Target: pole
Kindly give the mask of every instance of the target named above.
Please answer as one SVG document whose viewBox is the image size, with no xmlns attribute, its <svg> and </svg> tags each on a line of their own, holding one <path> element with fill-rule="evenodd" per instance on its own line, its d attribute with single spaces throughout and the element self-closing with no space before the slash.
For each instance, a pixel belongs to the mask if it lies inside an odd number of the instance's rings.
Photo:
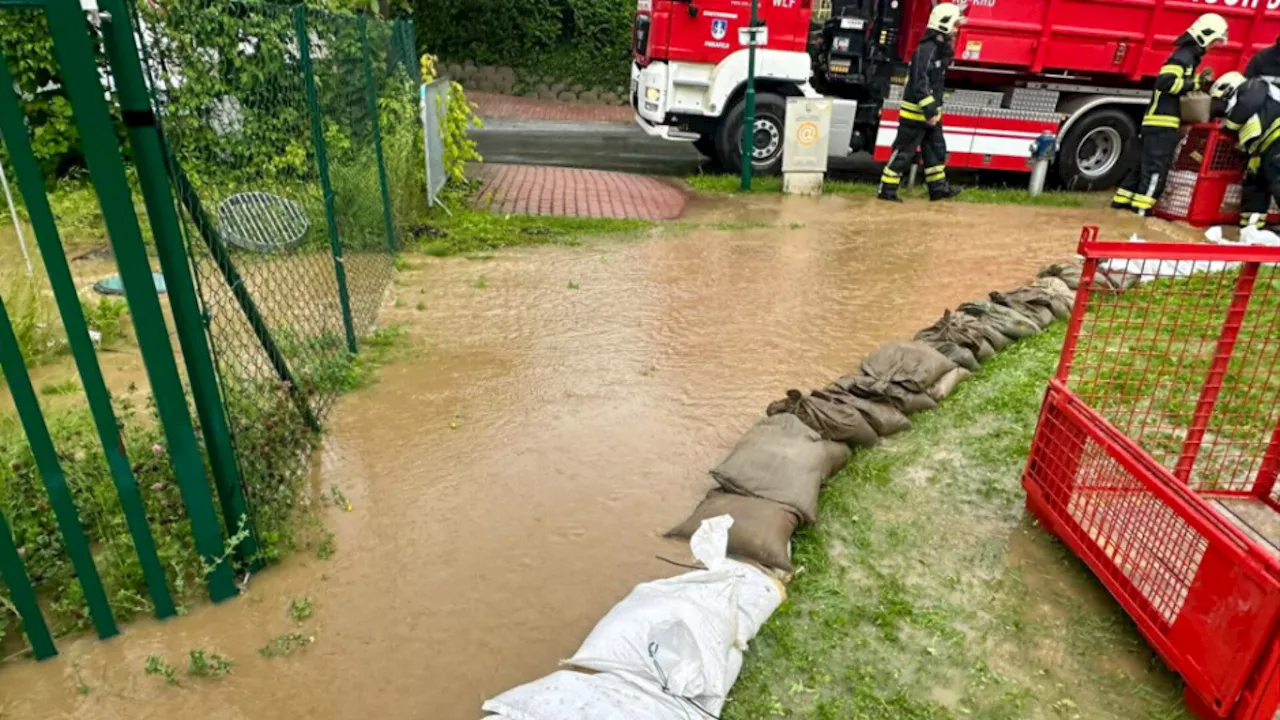
<svg viewBox="0 0 1280 720">
<path fill-rule="evenodd" d="M 17 213 L 5 170 L 2 163 L 0 163 L 0 181 L 3 185 L 3 191 L 6 197 L 10 214 L 25 263 L 28 277 L 34 274 L 34 270 L 25 239 L 23 230 Z"/>
<path fill-rule="evenodd" d="M 330 178 L 329 167 L 317 90 L 312 63 L 306 5 L 294 5 L 293 16 L 302 73 L 318 173 L 322 191 L 328 230 L 328 237 L 333 258 L 341 312 L 347 347 L 350 354 L 355 355 L 358 349 L 352 314 L 342 247 L 335 209 L 335 197 Z"/>
<path fill-rule="evenodd" d="M 755 70 L 756 64 L 756 32 L 759 24 L 758 15 L 759 0 L 752 0 L 749 37 L 747 86 L 745 97 L 745 112 L 743 126 L 741 174 L 741 189 L 746 192 L 751 190 L 754 148 L 754 134 L 756 99 Z"/>
</svg>

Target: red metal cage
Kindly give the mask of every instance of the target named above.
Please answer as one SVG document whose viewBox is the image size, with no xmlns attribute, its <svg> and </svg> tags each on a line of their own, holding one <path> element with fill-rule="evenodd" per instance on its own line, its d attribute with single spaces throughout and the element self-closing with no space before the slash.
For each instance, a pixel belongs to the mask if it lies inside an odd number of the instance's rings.
<svg viewBox="0 0 1280 720">
<path fill-rule="evenodd" d="M 1023 482 L 1031 511 L 1087 564 L 1131 616 L 1156 651 L 1185 679 L 1187 702 L 1201 719 L 1270 720 L 1280 717 L 1280 463 L 1280 248 L 1098 242 L 1096 228 L 1086 228 L 1079 247 L 1086 263 L 1057 373 L 1050 383 Z"/>
<path fill-rule="evenodd" d="M 1247 157 L 1235 147 L 1234 136 L 1223 130 L 1218 123 L 1204 123 L 1190 126 L 1182 141 L 1154 214 L 1165 219 L 1186 222 L 1197 227 L 1237 223 L 1241 212 L 1242 184 Z M 1270 220 L 1280 220 L 1272 206 Z"/>
</svg>

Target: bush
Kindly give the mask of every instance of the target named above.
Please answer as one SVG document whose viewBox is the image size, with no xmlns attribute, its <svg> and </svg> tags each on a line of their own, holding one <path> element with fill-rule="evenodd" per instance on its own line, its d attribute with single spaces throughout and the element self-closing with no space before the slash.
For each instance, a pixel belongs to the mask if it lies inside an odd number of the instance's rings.
<svg viewBox="0 0 1280 720">
<path fill-rule="evenodd" d="M 630 32 L 635 5 L 634 0 L 414 0 L 414 11 L 420 51 L 434 53 L 447 60 L 511 66 L 532 73 L 586 86 L 626 86 L 629 72 Z"/>
</svg>

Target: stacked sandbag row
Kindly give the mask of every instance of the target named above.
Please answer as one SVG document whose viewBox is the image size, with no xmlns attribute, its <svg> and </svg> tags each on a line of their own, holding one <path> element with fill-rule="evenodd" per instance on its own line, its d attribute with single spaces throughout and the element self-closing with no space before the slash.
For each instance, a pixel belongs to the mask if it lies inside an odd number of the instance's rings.
<svg viewBox="0 0 1280 720">
<path fill-rule="evenodd" d="M 690 538 L 703 520 L 729 514 L 735 521 L 729 531 L 728 553 L 784 573 L 791 573 L 790 542 L 795 530 L 816 520 L 817 499 L 822 485 L 845 465 L 853 449 L 875 447 L 882 439 L 911 428 L 910 414 L 933 409 L 986 360 L 1016 341 L 1038 334 L 1053 322 L 1069 318 L 1082 271 L 1078 264 L 1058 263 L 1045 267 L 1031 285 L 989 295 L 988 299 L 965 303 L 907 341 L 890 342 L 871 353 L 853 374 L 839 378 L 828 387 L 805 394 L 795 389 L 767 408 L 766 417 L 756 422 L 710 475 L 716 484 L 687 520 L 667 533 L 669 537 Z M 1120 289 L 1122 278 L 1112 279 L 1099 273 L 1104 287 Z"/>
<path fill-rule="evenodd" d="M 985 361 L 1012 343 L 1038 333 L 1054 321 L 1068 317 L 1081 274 L 1078 265 L 1062 264 L 1047 266 L 1033 284 L 960 306 L 917 334 L 912 341 L 887 343 L 864 359 L 857 372 L 807 394 L 794 389 L 772 405 L 710 473 L 716 484 L 686 521 L 668 532 L 669 537 L 688 538 L 695 557 L 708 569 L 639 585 L 602 620 L 562 670 L 499 695 L 483 705 L 493 720 L 681 720 L 692 717 L 717 717 L 740 671 L 746 646 L 785 598 L 785 589 L 769 571 L 791 572 L 790 542 L 797 528 L 816 521 L 820 488 L 845 465 L 854 449 L 874 447 L 885 438 L 912 428 L 909 415 L 932 409 Z"/>
</svg>

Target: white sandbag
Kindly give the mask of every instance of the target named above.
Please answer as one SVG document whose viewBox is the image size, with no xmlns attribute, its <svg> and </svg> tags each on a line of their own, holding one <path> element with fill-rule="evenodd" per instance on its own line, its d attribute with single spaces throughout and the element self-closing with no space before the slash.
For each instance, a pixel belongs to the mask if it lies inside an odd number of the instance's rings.
<svg viewBox="0 0 1280 720">
<path fill-rule="evenodd" d="M 729 573 L 737 580 L 739 622 L 736 648 L 744 652 L 747 648 L 749 641 L 755 637 L 763 625 L 786 598 L 785 587 L 775 578 L 755 566 L 728 559 L 727 552 L 729 532 L 734 523 L 733 517 L 727 515 L 704 520 L 689 542 L 694 558 L 711 571 L 724 571 Z"/>
<path fill-rule="evenodd" d="M 510 690 L 484 703 L 482 709 L 510 720 L 688 720 L 702 715 L 688 701 L 663 693 L 659 686 L 610 674 L 588 675 L 583 673 L 561 670 L 541 679 Z"/>
</svg>

